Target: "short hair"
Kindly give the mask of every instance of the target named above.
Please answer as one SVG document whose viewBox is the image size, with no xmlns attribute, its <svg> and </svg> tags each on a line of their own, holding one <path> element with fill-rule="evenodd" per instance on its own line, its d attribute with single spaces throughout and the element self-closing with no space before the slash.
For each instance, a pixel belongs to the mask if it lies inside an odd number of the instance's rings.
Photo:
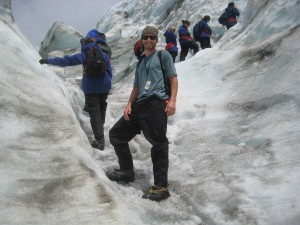
<svg viewBox="0 0 300 225">
<path fill-rule="evenodd" d="M 230 2 L 228 5 L 229 7 L 233 7 L 234 6 L 234 2 Z"/>
<path fill-rule="evenodd" d="M 183 25 L 184 24 L 186 24 L 190 25 L 190 22 L 187 20 L 182 20 Z"/>
<path fill-rule="evenodd" d="M 204 18 L 205 21 L 209 21 L 210 20 L 210 16 L 209 15 L 205 15 Z"/>
<path fill-rule="evenodd" d="M 176 28 L 173 26 L 172 26 L 168 28 L 170 29 L 168 30 L 172 30 L 176 31 Z"/>
</svg>

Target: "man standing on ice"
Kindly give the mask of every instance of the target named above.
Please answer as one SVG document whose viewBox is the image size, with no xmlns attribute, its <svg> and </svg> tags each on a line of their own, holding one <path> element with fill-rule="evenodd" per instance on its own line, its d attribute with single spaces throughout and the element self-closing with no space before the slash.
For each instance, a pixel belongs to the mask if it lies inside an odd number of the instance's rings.
<svg viewBox="0 0 300 225">
<path fill-rule="evenodd" d="M 156 46 L 158 42 L 158 31 L 155 27 L 147 26 L 143 29 L 141 40 L 144 50 L 145 56 L 136 68 L 134 84 L 128 103 L 124 110 L 123 115 L 115 125 L 111 129 L 109 135 L 110 141 L 114 148 L 117 156 L 120 168 L 107 172 L 108 178 L 113 181 L 132 182 L 135 180 L 135 176 L 132 156 L 129 147 L 128 142 L 142 131 L 146 139 L 152 144 L 151 153 L 151 157 L 153 165 L 154 184 L 143 196 L 143 198 L 158 201 L 168 198 L 170 194 L 168 190 L 168 172 L 169 160 L 168 156 L 169 148 L 169 143 L 166 136 L 167 128 L 167 118 L 175 113 L 176 107 L 176 101 L 178 85 L 176 70 L 173 61 L 172 56 L 166 51 L 161 51 L 161 58 L 165 73 L 170 81 L 171 87 L 171 92 L 170 96 L 167 95 L 164 82 L 164 77 L 158 54 L 156 50 Z"/>
</svg>

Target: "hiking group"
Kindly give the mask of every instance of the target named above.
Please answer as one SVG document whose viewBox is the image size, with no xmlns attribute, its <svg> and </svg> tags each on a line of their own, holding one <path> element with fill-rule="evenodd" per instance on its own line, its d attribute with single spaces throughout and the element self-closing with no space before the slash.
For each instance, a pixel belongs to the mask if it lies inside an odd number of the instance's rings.
<svg viewBox="0 0 300 225">
<path fill-rule="evenodd" d="M 184 61 L 187 56 L 190 49 L 193 50 L 194 55 L 199 51 L 199 47 L 197 42 L 199 42 L 201 49 L 211 48 L 210 37 L 211 39 L 212 31 L 208 24 L 211 19 L 209 15 L 205 15 L 193 28 L 193 38 L 191 34 L 188 29 L 190 25 L 190 21 L 186 20 L 182 20 L 182 25 L 179 26 L 178 32 L 179 38 L 179 42 L 181 49 L 179 61 Z M 240 14 L 234 3 L 230 2 L 227 7 L 218 19 L 219 23 L 226 27 L 228 29 L 235 25 L 237 22 L 237 18 Z M 176 30 L 175 26 L 170 26 L 164 33 L 166 43 L 165 50 L 169 52 L 173 59 L 174 63 L 178 54 L 177 39 Z M 139 39 L 134 46 L 134 52 L 138 60 L 143 53 L 143 48 L 140 43 Z"/>
<path fill-rule="evenodd" d="M 156 51 L 158 40 L 158 29 L 152 26 L 146 26 L 143 30 L 140 40 L 134 45 L 134 53 L 139 61 L 136 67 L 133 85 L 127 105 L 123 111 L 123 115 L 109 131 L 109 140 L 114 149 L 118 159 L 119 169 L 115 169 L 106 173 L 107 177 L 113 181 L 129 183 L 135 180 L 133 160 L 128 143 L 137 135 L 142 132 L 147 141 L 152 145 L 151 152 L 151 158 L 153 166 L 154 186 L 150 187 L 142 197 L 149 200 L 160 201 L 169 197 L 168 184 L 169 150 L 169 142 L 166 134 L 168 116 L 174 115 L 176 110 L 176 102 L 178 87 L 177 73 L 174 64 L 176 58 L 178 54 L 176 27 L 170 27 L 164 34 L 167 44 L 164 51 Z M 39 64 L 48 64 L 62 67 L 78 65 L 82 64 L 83 68 L 82 88 L 85 98 L 84 110 L 89 114 L 91 127 L 95 138 L 90 145 L 100 150 L 104 150 L 105 146 L 104 127 L 107 105 L 107 100 L 112 81 L 111 50 L 106 43 L 106 35 L 93 28 L 81 41 L 81 52 L 70 56 L 41 59 Z M 181 48 L 180 61 L 184 61 L 190 48 L 196 54 L 199 50 L 198 41 L 202 49 L 211 48 L 210 39 L 212 32 L 208 24 L 210 16 L 206 15 L 200 22 L 196 24 L 193 30 L 194 40 L 188 30 L 190 22 L 182 19 L 182 25 L 178 28 L 179 41 Z M 226 25 L 227 29 L 236 24 L 236 18 L 240 12 L 230 2 L 224 12 L 228 12 L 226 23 L 222 20 L 222 25 Z"/>
</svg>

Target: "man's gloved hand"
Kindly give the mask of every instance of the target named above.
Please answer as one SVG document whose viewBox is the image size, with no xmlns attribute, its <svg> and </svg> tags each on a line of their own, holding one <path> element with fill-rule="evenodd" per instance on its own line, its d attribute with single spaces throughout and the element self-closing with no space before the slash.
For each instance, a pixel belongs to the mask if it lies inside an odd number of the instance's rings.
<svg viewBox="0 0 300 225">
<path fill-rule="evenodd" d="M 47 65 L 47 59 L 43 59 L 39 60 L 40 65 L 41 64 L 45 64 L 46 63 Z"/>
</svg>

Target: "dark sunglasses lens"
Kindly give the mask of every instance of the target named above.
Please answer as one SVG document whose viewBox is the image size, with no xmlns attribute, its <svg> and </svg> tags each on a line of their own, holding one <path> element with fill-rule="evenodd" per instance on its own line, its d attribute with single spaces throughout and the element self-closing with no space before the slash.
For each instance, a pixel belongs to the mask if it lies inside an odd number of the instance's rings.
<svg viewBox="0 0 300 225">
<path fill-rule="evenodd" d="M 141 38 L 144 40 L 148 40 L 150 37 L 150 40 L 155 40 L 158 38 L 155 36 L 148 36 L 146 35 Z"/>
</svg>

